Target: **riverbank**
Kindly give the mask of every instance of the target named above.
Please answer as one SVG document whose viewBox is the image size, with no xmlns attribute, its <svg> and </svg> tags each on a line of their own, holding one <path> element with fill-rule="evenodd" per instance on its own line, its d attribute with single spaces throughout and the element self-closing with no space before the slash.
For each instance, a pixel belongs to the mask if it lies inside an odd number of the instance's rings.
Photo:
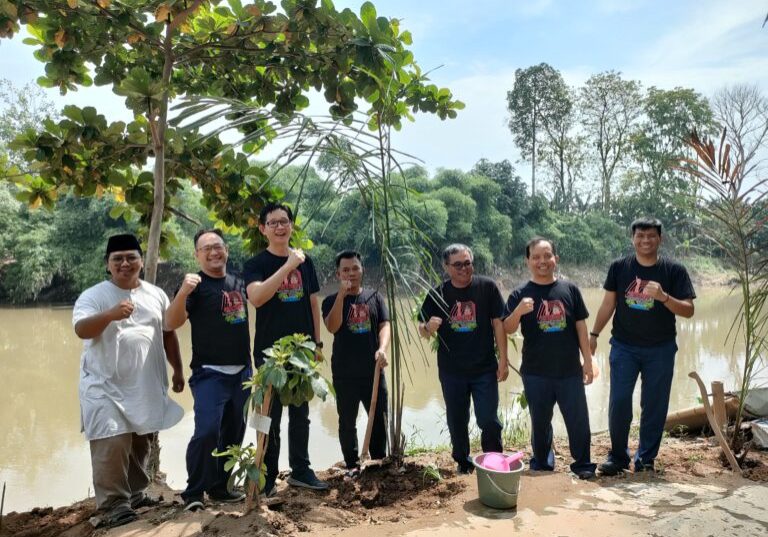
<svg viewBox="0 0 768 537">
<path fill-rule="evenodd" d="M 472 529 L 485 536 L 501 530 L 535 530 L 536 535 L 677 535 L 675 528 L 661 523 L 666 519 L 685 520 L 705 530 L 678 535 L 732 535 L 748 536 L 762 534 L 768 526 L 768 512 L 763 508 L 768 500 L 768 451 L 754 451 L 749 454 L 743 478 L 733 475 L 723 463 L 719 449 L 703 438 L 664 438 L 655 474 L 633 474 L 584 482 L 569 475 L 567 443 L 558 438 L 556 472 L 524 472 L 517 510 L 499 511 L 483 507 L 477 499 L 476 477 L 458 475 L 448 453 L 424 453 L 407 459 L 401 468 L 390 466 L 366 469 L 357 481 L 344 481 L 342 471 L 334 468 L 319 474 L 330 482 L 331 490 L 321 493 L 279 485 L 280 504 L 244 515 L 244 505 L 211 505 L 205 512 L 185 513 L 176 492 L 162 485 L 152 491 L 165 497 L 161 506 L 142 509 L 140 520 L 120 528 L 94 531 L 88 520 L 95 506 L 92 499 L 57 509 L 37 508 L 25 513 L 10 513 L 3 517 L 0 536 L 34 537 L 107 535 L 116 537 L 143 534 L 164 537 L 219 535 L 295 536 L 309 532 L 318 536 L 345 535 L 427 535 L 453 533 L 459 536 Z M 610 439 L 602 433 L 593 438 L 593 460 L 604 460 Z M 433 469 L 439 470 L 439 481 Z"/>
</svg>

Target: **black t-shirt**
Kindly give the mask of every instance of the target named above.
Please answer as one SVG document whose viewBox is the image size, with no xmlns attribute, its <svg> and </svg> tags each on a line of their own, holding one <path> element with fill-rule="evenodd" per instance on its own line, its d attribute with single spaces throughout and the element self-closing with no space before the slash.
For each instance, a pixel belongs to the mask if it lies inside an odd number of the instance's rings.
<svg viewBox="0 0 768 537">
<path fill-rule="evenodd" d="M 315 338 L 310 296 L 320 290 L 314 266 L 310 257 L 306 256 L 305 261 L 301 264 L 286 277 L 273 297 L 257 309 L 255 326 L 254 347 L 254 359 L 257 366 L 261 365 L 264 360 L 262 352 L 273 345 L 275 341 L 285 336 L 300 333 L 308 335 L 311 339 Z M 246 287 L 253 282 L 266 280 L 281 268 L 287 262 L 287 256 L 277 256 L 266 250 L 246 262 L 243 273 Z"/>
<path fill-rule="evenodd" d="M 613 320 L 612 336 L 620 342 L 631 345 L 642 346 L 653 346 L 663 344 L 674 340 L 676 335 L 675 315 L 659 301 L 656 301 L 643 292 L 648 281 L 658 282 L 666 293 L 677 299 L 692 299 L 696 297 L 689 275 L 682 265 L 661 256 L 655 265 L 648 267 L 642 266 L 633 254 L 614 261 L 610 266 L 603 288 L 616 293 L 616 308 Z"/>
<path fill-rule="evenodd" d="M 248 313 L 245 288 L 242 278 L 232 274 L 222 278 L 210 277 L 200 270 L 201 281 L 186 299 L 186 309 L 191 326 L 192 352 L 191 368 L 195 368 L 204 365 L 250 365 L 250 343 L 248 323 Z"/>
<path fill-rule="evenodd" d="M 421 307 L 420 318 L 424 323 L 434 316 L 444 319 L 437 333 L 439 342 L 438 353 L 438 368 L 451 373 L 466 373 L 473 374 L 496 370 L 498 365 L 495 353 L 495 342 L 491 320 L 502 318 L 504 310 L 503 299 L 494 281 L 489 278 L 481 276 L 473 276 L 471 284 L 464 288 L 455 288 L 449 280 L 430 291 Z"/>
<path fill-rule="evenodd" d="M 379 324 L 389 320 L 389 313 L 384 300 L 376 290 L 362 289 L 359 295 L 353 296 L 349 295 L 344 298 L 341 327 L 334 335 L 332 358 L 332 373 L 334 378 L 372 378 L 375 370 L 375 360 L 374 355 L 379 346 Z M 322 312 L 324 319 L 329 314 L 336 300 L 337 292 L 323 299 Z"/>
<path fill-rule="evenodd" d="M 531 298 L 535 301 L 533 311 L 522 316 L 520 320 L 521 329 L 524 339 L 523 344 L 521 373 L 549 377 L 563 378 L 582 374 L 578 337 L 576 329 L 576 322 L 586 319 L 589 315 L 578 287 L 569 281 L 556 280 L 553 284 L 542 285 L 529 281 L 513 290 L 507 301 L 507 314 L 511 314 L 523 298 Z"/>
</svg>

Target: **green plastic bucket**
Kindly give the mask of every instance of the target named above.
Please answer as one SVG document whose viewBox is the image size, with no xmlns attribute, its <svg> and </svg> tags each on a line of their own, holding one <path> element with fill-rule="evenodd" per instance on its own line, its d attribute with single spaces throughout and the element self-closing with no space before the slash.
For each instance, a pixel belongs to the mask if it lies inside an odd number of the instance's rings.
<svg viewBox="0 0 768 537">
<path fill-rule="evenodd" d="M 516 507 L 520 484 L 520 477 L 525 467 L 521 459 L 515 463 L 515 469 L 508 472 L 495 471 L 482 466 L 485 454 L 479 454 L 472 459 L 475 467 L 477 476 L 479 500 L 486 506 L 497 509 L 508 509 Z"/>
</svg>

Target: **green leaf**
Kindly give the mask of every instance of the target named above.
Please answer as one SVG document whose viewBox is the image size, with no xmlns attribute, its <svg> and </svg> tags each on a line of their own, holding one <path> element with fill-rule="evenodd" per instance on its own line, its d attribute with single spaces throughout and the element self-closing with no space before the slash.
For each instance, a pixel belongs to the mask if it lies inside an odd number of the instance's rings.
<svg viewBox="0 0 768 537">
<path fill-rule="evenodd" d="M 361 19 L 368 30 L 371 31 L 377 28 L 377 15 L 375 6 L 370 2 L 365 2 L 360 9 L 360 13 Z"/>
</svg>

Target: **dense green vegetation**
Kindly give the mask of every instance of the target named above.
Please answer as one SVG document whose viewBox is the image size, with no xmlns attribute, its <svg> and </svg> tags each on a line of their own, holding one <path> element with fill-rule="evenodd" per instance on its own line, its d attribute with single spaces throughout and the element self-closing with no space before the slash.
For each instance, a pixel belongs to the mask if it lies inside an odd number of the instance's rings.
<svg viewBox="0 0 768 537">
<path fill-rule="evenodd" d="M 556 240 L 563 265 L 584 265 L 601 272 L 610 259 L 629 250 L 628 224 L 639 215 L 655 215 L 666 223 L 665 249 L 674 255 L 689 257 L 690 265 L 705 271 L 718 267 L 723 250 L 697 230 L 716 225 L 702 209 L 696 186 L 678 167 L 680 160 L 694 156 L 682 140 L 692 128 L 706 134 L 727 125 L 729 142 L 739 151 L 745 177 L 758 171 L 760 151 L 768 134 L 768 101 L 757 86 L 742 85 L 723 88 L 709 99 L 688 88 L 647 89 L 613 71 L 592 76 L 581 88 L 567 88 L 557 70 L 545 64 L 519 70 L 518 80 L 509 94 L 510 129 L 524 159 L 519 170 L 531 165 L 530 183 L 509 161 L 479 160 L 471 170 L 438 169 L 433 173 L 415 165 L 391 176 L 392 190 L 409 210 L 410 223 L 400 222 L 402 233 L 393 233 L 393 252 L 414 238 L 405 228 L 412 224 L 419 229 L 439 271 L 438 251 L 450 242 L 467 242 L 474 247 L 478 271 L 496 275 L 520 265 L 526 240 L 538 233 Z M 0 159 L 7 181 L 0 181 L 0 301 L 18 303 L 40 300 L 72 300 L 81 289 L 103 278 L 102 251 L 106 236 L 125 229 L 146 235 L 147 217 L 108 188 L 78 198 L 71 189 L 55 189 L 46 200 L 31 200 L 24 158 L 9 147 L 15 136 L 46 118 L 58 119 L 42 93 L 31 85 L 20 90 L 3 81 L 0 85 Z M 346 247 L 360 248 L 370 269 L 380 266 L 379 251 L 374 241 L 376 221 L 363 191 L 339 180 L 346 164 L 332 154 L 324 154 L 310 165 L 285 166 L 271 179 L 270 190 L 296 206 L 302 230 L 314 241 L 313 253 L 323 278 L 332 277 L 334 252 Z M 197 228 L 224 224 L 220 215 L 208 208 L 210 193 L 182 179 L 171 198 L 161 244 L 162 257 L 175 272 L 195 269 L 191 239 Z M 254 247 L 244 241 L 241 228 L 223 226 L 229 233 L 232 264 L 238 268 Z M 425 274 L 417 262 L 405 255 L 399 261 L 406 274 Z M 251 161 L 248 165 L 269 170 L 268 163 Z M 36 205 L 48 206 L 49 210 L 35 210 Z"/>
</svg>

